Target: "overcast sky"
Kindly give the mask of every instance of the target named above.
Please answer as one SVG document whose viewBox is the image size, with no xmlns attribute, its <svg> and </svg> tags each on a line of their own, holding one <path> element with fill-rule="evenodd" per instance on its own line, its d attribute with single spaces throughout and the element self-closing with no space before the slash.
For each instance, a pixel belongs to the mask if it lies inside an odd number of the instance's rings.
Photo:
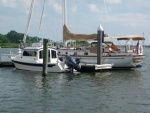
<svg viewBox="0 0 150 113">
<path fill-rule="evenodd" d="M 67 0 L 67 25 L 71 32 L 75 33 L 90 34 L 97 33 L 97 27 L 101 24 L 105 32 L 110 36 L 121 36 L 133 34 L 140 35 L 144 35 L 146 39 L 145 44 L 150 44 L 150 0 Z M 5 34 L 12 30 L 22 33 L 24 33 L 26 28 L 27 20 L 31 3 L 31 0 L 0 0 L 0 33 Z M 46 3 L 44 13 L 41 30 L 40 31 L 40 37 L 45 38 L 49 38 L 55 41 L 61 41 L 62 39 L 63 16 L 63 9 L 62 4 L 63 0 L 46 0 Z M 28 35 L 33 36 L 38 36 L 38 31 L 40 24 L 40 17 L 41 17 L 44 0 L 35 0 L 35 1 L 31 23 L 29 30 Z"/>
</svg>

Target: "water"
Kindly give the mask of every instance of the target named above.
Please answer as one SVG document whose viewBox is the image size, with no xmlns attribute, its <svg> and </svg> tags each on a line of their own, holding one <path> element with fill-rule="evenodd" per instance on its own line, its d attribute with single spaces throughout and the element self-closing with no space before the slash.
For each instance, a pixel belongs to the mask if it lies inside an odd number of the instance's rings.
<svg viewBox="0 0 150 113">
<path fill-rule="evenodd" d="M 41 73 L 28 71 L 16 70 L 15 71 L 13 67 L 9 68 L 0 68 L 0 113 L 149 113 L 150 111 L 150 74 L 149 76 L 150 70 L 150 64 L 149 62 L 150 58 L 149 54 L 150 54 L 149 48 L 146 48 L 145 51 L 146 56 L 142 64 L 143 66 L 139 68 L 131 70 L 117 70 L 104 72 L 94 73 L 78 73 L 74 74 L 64 73 L 49 73 L 45 78 L 41 76 Z"/>
</svg>

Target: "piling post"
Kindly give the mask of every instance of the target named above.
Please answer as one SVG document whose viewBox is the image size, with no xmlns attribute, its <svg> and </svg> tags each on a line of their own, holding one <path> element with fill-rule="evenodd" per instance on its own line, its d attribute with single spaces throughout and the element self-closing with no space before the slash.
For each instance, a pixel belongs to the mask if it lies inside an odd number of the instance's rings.
<svg viewBox="0 0 150 113">
<path fill-rule="evenodd" d="M 97 30 L 97 64 L 102 64 L 102 41 L 104 37 L 104 32 L 102 26 L 100 25 Z"/>
<path fill-rule="evenodd" d="M 48 66 L 47 68 L 48 64 L 48 39 L 43 39 L 43 76 L 47 75 L 47 70 Z"/>
</svg>

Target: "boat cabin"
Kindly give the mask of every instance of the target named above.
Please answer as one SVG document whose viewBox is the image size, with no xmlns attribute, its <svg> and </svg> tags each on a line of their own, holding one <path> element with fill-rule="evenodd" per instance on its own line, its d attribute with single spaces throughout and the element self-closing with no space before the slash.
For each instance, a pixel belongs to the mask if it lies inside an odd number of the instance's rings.
<svg viewBox="0 0 150 113">
<path fill-rule="evenodd" d="M 28 48 L 24 48 L 22 54 L 22 58 L 25 58 L 27 60 L 31 60 L 29 61 L 34 60 L 35 61 L 36 59 L 36 62 L 42 63 L 43 61 L 43 48 L 41 47 L 42 48 L 38 47 L 26 47 Z M 57 50 L 50 48 L 48 48 L 48 62 L 55 63 L 57 62 L 57 58 L 58 58 L 57 54 Z"/>
</svg>

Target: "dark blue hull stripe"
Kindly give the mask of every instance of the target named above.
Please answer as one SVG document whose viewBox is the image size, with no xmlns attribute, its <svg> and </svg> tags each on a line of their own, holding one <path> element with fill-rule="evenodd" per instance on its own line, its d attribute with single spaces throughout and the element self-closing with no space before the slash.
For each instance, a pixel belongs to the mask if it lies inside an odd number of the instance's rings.
<svg viewBox="0 0 150 113">
<path fill-rule="evenodd" d="M 38 64 L 34 63 L 28 63 L 16 61 L 12 60 L 12 62 L 24 65 L 29 66 L 33 66 L 42 67 L 44 65 L 42 63 Z M 56 65 L 57 64 L 48 64 L 48 67 L 52 67 Z"/>
</svg>

